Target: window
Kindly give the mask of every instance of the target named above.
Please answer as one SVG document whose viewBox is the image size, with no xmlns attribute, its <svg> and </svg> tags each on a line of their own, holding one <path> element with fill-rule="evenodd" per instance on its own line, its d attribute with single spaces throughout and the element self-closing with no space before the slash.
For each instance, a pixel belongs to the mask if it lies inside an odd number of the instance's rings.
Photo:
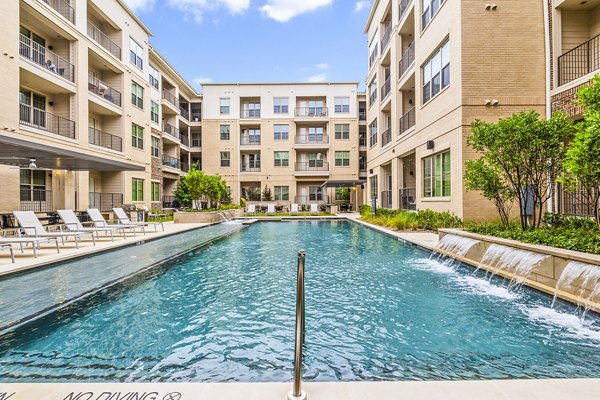
<svg viewBox="0 0 600 400">
<path fill-rule="evenodd" d="M 378 130 L 377 129 L 377 120 L 374 120 L 369 126 L 370 134 L 370 138 L 369 143 L 371 148 L 372 147 L 377 144 L 377 139 L 378 141 L 377 134 Z"/>
<path fill-rule="evenodd" d="M 289 134 L 289 125 L 274 125 L 274 140 L 288 140 Z"/>
<path fill-rule="evenodd" d="M 261 132 L 260 128 L 248 128 L 246 129 L 242 129 L 241 142 L 241 144 L 252 145 L 256 145 L 261 143 Z"/>
<path fill-rule="evenodd" d="M 277 201 L 289 201 L 289 186 L 275 186 L 274 189 L 274 200 Z"/>
<path fill-rule="evenodd" d="M 136 41 L 131 38 L 130 39 L 130 62 L 135 65 L 141 70 L 143 69 L 143 49 Z"/>
<path fill-rule="evenodd" d="M 261 104 L 259 103 L 254 102 L 250 102 L 248 103 L 244 103 L 242 106 L 242 118 L 260 118 L 261 114 Z"/>
<path fill-rule="evenodd" d="M 378 179 L 377 175 L 375 175 L 371 177 L 370 178 L 371 198 L 377 198 L 378 188 Z"/>
<path fill-rule="evenodd" d="M 377 99 L 377 83 L 376 79 L 372 79 L 374 80 L 369 84 L 369 98 L 370 100 L 369 105 L 372 105 Z"/>
<path fill-rule="evenodd" d="M 424 197 L 447 197 L 451 195 L 451 184 L 450 180 L 451 176 L 450 170 L 451 166 L 450 159 L 450 152 L 449 150 L 423 159 L 423 189 Z"/>
<path fill-rule="evenodd" d="M 298 143 L 304 144 L 309 143 L 324 143 L 328 142 L 328 138 L 324 137 L 324 132 L 325 132 L 323 127 L 303 127 L 299 129 L 299 134 Z"/>
<path fill-rule="evenodd" d="M 158 70 L 151 65 L 149 67 L 150 72 L 149 73 L 149 82 L 151 86 L 157 89 L 159 89 L 159 74 Z"/>
<path fill-rule="evenodd" d="M 131 84 L 131 94 L 132 104 L 142 109 L 143 109 L 143 87 L 136 83 L 137 82 L 132 81 Z"/>
<path fill-rule="evenodd" d="M 432 19 L 437 13 L 440 7 L 444 0 L 422 0 L 422 24 L 421 29 L 424 30 L 429 24 Z"/>
<path fill-rule="evenodd" d="M 285 167 L 289 166 L 289 152 L 285 151 L 281 151 L 277 152 L 274 152 L 274 166 L 281 166 Z"/>
<path fill-rule="evenodd" d="M 335 165 L 336 167 L 341 166 L 350 166 L 350 152 L 348 151 L 336 151 L 335 154 Z"/>
<path fill-rule="evenodd" d="M 151 155 L 154 157 L 160 157 L 160 139 L 154 136 L 151 136 Z"/>
<path fill-rule="evenodd" d="M 192 147 L 201 147 L 201 134 L 199 133 L 192 133 Z"/>
<path fill-rule="evenodd" d="M 144 130 L 142 127 L 135 124 L 132 124 L 132 147 L 140 149 L 143 149 L 143 136 Z"/>
<path fill-rule="evenodd" d="M 151 201 L 154 202 L 159 202 L 160 200 L 160 183 L 158 182 L 151 182 Z"/>
<path fill-rule="evenodd" d="M 221 167 L 230 167 L 230 152 L 220 152 L 220 163 Z"/>
<path fill-rule="evenodd" d="M 220 125 L 220 140 L 230 140 L 230 125 Z"/>
<path fill-rule="evenodd" d="M 220 101 L 220 114 L 230 114 L 230 99 L 228 98 L 221 98 Z"/>
<path fill-rule="evenodd" d="M 151 101 L 151 120 L 156 123 L 158 124 L 159 122 L 159 107 L 157 103 L 153 101 Z"/>
<path fill-rule="evenodd" d="M 334 112 L 337 113 L 349 113 L 349 107 L 350 99 L 347 97 L 336 97 L 334 100 Z"/>
<path fill-rule="evenodd" d="M 277 114 L 286 114 L 288 113 L 289 105 L 288 101 L 289 102 L 288 98 L 274 98 L 274 113 Z"/>
<path fill-rule="evenodd" d="M 349 140 L 349 124 L 336 124 L 335 127 L 335 139 L 338 140 Z"/>
<path fill-rule="evenodd" d="M 427 103 L 433 97 L 450 84 L 450 53 L 449 42 L 445 42 L 437 51 L 425 64 L 423 67 L 423 104 Z"/>
<path fill-rule="evenodd" d="M 46 171 L 40 170 L 20 169 L 20 201 L 46 201 Z"/>
<path fill-rule="evenodd" d="M 309 201 L 322 201 L 323 199 L 323 195 L 322 190 L 320 186 L 310 186 L 309 189 Z"/>
<path fill-rule="evenodd" d="M 378 34 L 377 30 L 376 30 L 370 44 L 369 45 L 369 67 L 371 67 L 378 56 L 378 44 L 377 37 L 378 39 Z"/>
<path fill-rule="evenodd" d="M 132 178 L 132 201 L 136 202 L 137 201 L 143 201 L 144 199 L 144 180 L 142 179 L 136 178 Z"/>
</svg>

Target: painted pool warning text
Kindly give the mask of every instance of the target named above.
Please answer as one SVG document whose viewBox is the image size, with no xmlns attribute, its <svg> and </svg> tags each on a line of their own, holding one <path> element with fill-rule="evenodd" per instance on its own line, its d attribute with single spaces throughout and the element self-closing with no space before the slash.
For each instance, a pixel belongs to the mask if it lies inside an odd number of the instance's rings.
<svg viewBox="0 0 600 400">
<path fill-rule="evenodd" d="M 181 393 L 169 393 L 161 397 L 158 392 L 112 392 L 104 391 L 100 393 L 90 392 L 72 392 L 66 396 L 63 400 L 182 400 Z"/>
</svg>

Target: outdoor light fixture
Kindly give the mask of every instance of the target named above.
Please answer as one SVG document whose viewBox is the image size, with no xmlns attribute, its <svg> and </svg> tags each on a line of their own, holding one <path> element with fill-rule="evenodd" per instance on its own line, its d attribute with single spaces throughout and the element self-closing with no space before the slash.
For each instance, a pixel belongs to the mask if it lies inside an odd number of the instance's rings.
<svg viewBox="0 0 600 400">
<path fill-rule="evenodd" d="M 31 157 L 30 162 L 28 166 L 29 169 L 36 169 L 38 168 L 36 164 L 36 159 Z"/>
<path fill-rule="evenodd" d="M 432 140 L 430 140 L 426 142 L 426 147 L 429 151 L 430 150 L 434 149 L 434 141 Z"/>
</svg>

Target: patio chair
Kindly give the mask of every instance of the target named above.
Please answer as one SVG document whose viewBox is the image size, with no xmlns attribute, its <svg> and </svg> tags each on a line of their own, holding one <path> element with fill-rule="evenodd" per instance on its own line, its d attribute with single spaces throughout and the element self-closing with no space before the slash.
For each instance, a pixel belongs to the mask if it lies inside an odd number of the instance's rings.
<svg viewBox="0 0 600 400">
<path fill-rule="evenodd" d="M 143 206 L 142 209 L 144 211 L 148 213 L 148 219 L 159 219 L 166 218 L 167 215 L 163 213 L 155 213 L 150 210 L 147 206 Z"/>
<path fill-rule="evenodd" d="M 91 234 L 95 246 L 94 232 L 99 239 L 99 233 L 103 232 L 106 234 L 110 234 L 111 240 L 114 241 L 113 233 L 118 232 L 116 228 L 110 227 L 111 228 L 88 227 L 84 227 L 79 220 L 73 211 L 74 210 L 56 210 L 62 220 L 64 224 L 67 229 L 74 232 Z M 124 238 L 125 236 L 124 232 L 123 234 Z"/>
<path fill-rule="evenodd" d="M 13 252 L 12 244 L 20 244 L 21 253 L 24 253 L 23 244 L 31 244 L 33 250 L 34 258 L 37 258 L 37 251 L 40 247 L 40 243 L 44 241 L 50 242 L 54 242 L 56 246 L 57 253 L 60 253 L 60 249 L 58 239 L 58 237 L 35 238 L 33 237 L 2 237 L 0 240 L 0 248 L 8 247 L 10 251 L 12 262 L 15 263 L 14 250 Z"/>
<path fill-rule="evenodd" d="M 134 235 L 132 236 L 136 236 L 135 226 L 118 224 L 109 224 L 102 215 L 98 209 L 85 209 L 92 222 L 95 228 L 113 228 L 123 233 L 124 237 L 126 229 Z M 145 226 L 140 226 L 142 228 L 142 232 L 145 236 Z"/>
<path fill-rule="evenodd" d="M 249 214 L 256 215 L 256 205 L 254 204 L 249 204 L 247 208 L 246 214 Z"/>
<path fill-rule="evenodd" d="M 318 216 L 320 212 L 319 210 L 319 206 L 320 205 L 312 203 L 314 204 L 310 204 L 310 213 L 311 215 L 315 213 L 318 215 L 316 216 Z"/>
<path fill-rule="evenodd" d="M 48 232 L 41 223 L 33 211 L 12 211 L 21 229 L 19 231 L 19 236 L 25 235 L 24 236 L 32 238 L 60 238 L 64 245 L 64 238 L 73 237 L 75 241 L 76 248 L 79 248 L 79 243 L 81 239 L 81 236 L 79 232 L 65 232 L 61 231 L 53 232 Z"/>
<path fill-rule="evenodd" d="M 267 206 L 267 210 L 266 214 L 269 215 L 269 214 L 276 215 L 275 206 L 274 204 L 268 204 Z"/>
<path fill-rule="evenodd" d="M 294 214 L 298 215 L 299 213 L 299 209 L 298 204 L 291 204 L 290 212 L 289 213 L 290 215 Z"/>
<path fill-rule="evenodd" d="M 4 243 L 0 242 L 0 249 L 8 249 L 10 253 L 11 259 L 13 264 L 15 263 L 15 259 L 14 252 L 12 245 L 13 244 L 8 243 Z"/>
<path fill-rule="evenodd" d="M 113 208 L 113 212 L 114 212 L 116 217 L 119 224 L 129 226 L 127 225 L 134 226 L 140 226 L 144 227 L 153 225 L 156 233 L 157 231 L 157 226 L 161 226 L 163 232 L 164 230 L 164 226 L 163 222 L 149 222 L 135 221 L 131 221 L 126 212 L 121 208 Z"/>
</svg>

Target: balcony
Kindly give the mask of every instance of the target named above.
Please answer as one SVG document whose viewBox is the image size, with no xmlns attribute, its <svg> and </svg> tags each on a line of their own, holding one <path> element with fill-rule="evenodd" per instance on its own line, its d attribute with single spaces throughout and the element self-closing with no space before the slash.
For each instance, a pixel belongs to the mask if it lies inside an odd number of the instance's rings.
<svg viewBox="0 0 600 400">
<path fill-rule="evenodd" d="M 182 145 L 188 147 L 189 147 L 190 141 L 189 142 L 189 137 L 186 135 L 179 133 L 179 137 L 181 144 Z"/>
<path fill-rule="evenodd" d="M 174 157 L 172 157 L 167 155 L 163 155 L 162 160 L 162 165 L 168 167 L 176 169 L 181 169 L 180 162 L 180 160 Z"/>
<path fill-rule="evenodd" d="M 122 138 L 118 136 L 104 132 L 94 128 L 89 127 L 89 143 L 98 146 L 121 152 L 122 150 Z"/>
<path fill-rule="evenodd" d="M 163 88 L 162 93 L 162 98 L 179 110 L 179 101 L 177 97 L 169 91 Z"/>
<path fill-rule="evenodd" d="M 381 47 L 382 53 L 387 46 L 390 42 L 392 31 L 392 23 L 390 22 L 389 21 L 384 30 L 381 41 Z"/>
<path fill-rule="evenodd" d="M 391 88 L 391 80 L 389 76 L 388 77 L 384 83 L 382 88 L 381 89 L 381 97 L 382 101 L 390 94 Z"/>
<path fill-rule="evenodd" d="M 75 9 L 65 0 L 42 0 L 47 4 L 72 23 L 75 24 Z"/>
<path fill-rule="evenodd" d="M 295 107 L 295 117 L 318 118 L 328 117 L 328 108 L 325 106 L 321 106 L 317 107 Z"/>
<path fill-rule="evenodd" d="M 366 111 L 360 111 L 359 114 L 359 121 L 366 121 L 367 119 L 367 115 Z"/>
<path fill-rule="evenodd" d="M 20 188 L 20 210 L 23 211 L 46 212 L 54 211 L 53 206 L 53 198 L 51 190 L 41 189 Z"/>
<path fill-rule="evenodd" d="M 369 100 L 369 104 L 370 106 L 374 104 L 372 103 L 375 103 L 377 99 L 377 88 L 373 88 L 375 89 L 370 93 Z"/>
<path fill-rule="evenodd" d="M 367 145 L 366 133 L 360 133 L 359 136 L 359 146 L 361 146 L 362 147 Z"/>
<path fill-rule="evenodd" d="M 392 127 L 388 128 L 382 133 L 381 141 L 381 145 L 382 147 L 385 146 L 391 142 L 391 128 Z"/>
<path fill-rule="evenodd" d="M 401 59 L 399 63 L 399 78 L 401 78 L 410 68 L 414 63 L 415 58 L 415 54 L 414 41 L 408 47 L 403 54 Z"/>
<path fill-rule="evenodd" d="M 27 126 L 72 139 L 75 139 L 75 122 L 65 118 L 57 116 L 46 111 L 24 104 L 20 104 L 19 117 L 21 126 Z"/>
<path fill-rule="evenodd" d="M 242 164 L 240 170 L 240 172 L 261 172 L 261 167 L 260 162 L 253 162 L 255 163 L 250 163 Z"/>
<path fill-rule="evenodd" d="M 201 122 L 202 118 L 202 116 L 201 111 L 197 111 L 193 109 L 192 108 L 191 117 L 191 122 Z"/>
<path fill-rule="evenodd" d="M 558 82 L 559 86 L 563 85 L 600 69 L 600 35 L 598 35 L 562 55 L 558 59 Z"/>
<path fill-rule="evenodd" d="M 407 210 L 416 210 L 416 188 L 404 188 L 399 190 L 400 209 Z"/>
<path fill-rule="evenodd" d="M 69 62 L 45 47 L 33 41 L 29 38 L 23 35 L 20 35 L 20 43 L 19 50 L 20 56 L 32 62 L 58 76 L 71 82 L 74 82 L 74 66 Z"/>
<path fill-rule="evenodd" d="M 413 107 L 400 118 L 399 127 L 399 134 L 401 135 L 415 126 L 416 120 L 416 114 L 415 107 Z"/>
<path fill-rule="evenodd" d="M 386 191 L 382 191 L 381 194 L 381 204 L 382 208 L 388 208 L 388 209 L 392 208 L 392 192 L 393 191 L 390 190 Z"/>
<path fill-rule="evenodd" d="M 329 144 L 329 136 L 326 134 L 309 134 L 305 135 L 295 135 L 295 144 L 300 145 L 310 145 Z"/>
<path fill-rule="evenodd" d="M 261 143 L 261 136 L 259 135 L 241 135 L 240 138 L 240 145 L 245 146 L 259 146 Z"/>
<path fill-rule="evenodd" d="M 88 35 L 96 42 L 110 53 L 120 60 L 121 60 L 121 53 L 122 55 L 121 47 L 118 45 L 111 39 L 102 31 L 88 20 L 87 31 Z"/>
<path fill-rule="evenodd" d="M 185 109 L 181 107 L 180 108 L 180 113 L 181 117 L 188 121 L 190 121 L 190 116 L 189 112 Z"/>
<path fill-rule="evenodd" d="M 295 165 L 295 172 L 329 172 L 329 163 L 322 160 L 314 160 L 306 162 L 297 162 Z"/>
<path fill-rule="evenodd" d="M 186 173 L 189 172 L 190 168 L 188 163 L 182 162 L 181 163 L 181 168 L 182 172 Z"/>
<path fill-rule="evenodd" d="M 179 139 L 179 133 L 178 129 L 174 126 L 166 122 L 163 125 L 163 132 L 168 134 L 173 137 L 177 139 Z"/>
<path fill-rule="evenodd" d="M 260 118 L 261 116 L 261 110 L 259 109 L 243 109 L 241 110 L 240 111 L 240 118 L 249 119 L 256 118 Z"/>
<path fill-rule="evenodd" d="M 111 87 L 105 83 L 89 74 L 88 79 L 88 90 L 96 95 L 101 97 L 119 107 L 121 107 L 121 93 L 117 90 Z"/>
<path fill-rule="evenodd" d="M 409 9 L 410 3 L 411 5 L 412 0 L 401 0 L 399 4 L 399 20 L 402 20 L 402 16 L 403 17 L 405 12 Z"/>
<path fill-rule="evenodd" d="M 111 193 L 89 192 L 89 208 L 97 208 L 101 211 L 111 211 L 115 207 L 123 207 L 123 193 Z"/>
</svg>

